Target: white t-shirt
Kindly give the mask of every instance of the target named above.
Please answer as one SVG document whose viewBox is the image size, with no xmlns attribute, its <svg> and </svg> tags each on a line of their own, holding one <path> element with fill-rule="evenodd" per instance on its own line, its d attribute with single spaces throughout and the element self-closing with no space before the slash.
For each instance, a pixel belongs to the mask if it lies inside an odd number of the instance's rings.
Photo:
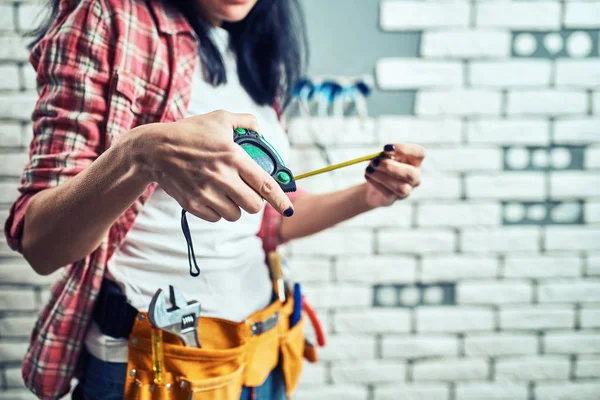
<svg viewBox="0 0 600 400">
<path fill-rule="evenodd" d="M 158 288 L 168 291 L 168 286 L 172 285 L 180 289 L 188 300 L 197 300 L 201 305 L 201 315 L 221 318 L 238 322 L 270 304 L 272 286 L 269 276 L 261 241 L 256 235 L 260 227 L 263 213 L 249 214 L 243 211 L 240 219 L 235 222 L 222 221 L 211 223 L 187 214 L 197 262 L 201 272 L 198 277 L 190 276 L 186 241 L 180 227 L 181 206 L 158 186 L 136 219 L 122 246 L 116 251 L 108 264 L 108 276 L 119 284 L 131 305 L 142 311 L 147 311 L 151 298 Z M 255 115 L 258 120 L 260 131 L 278 151 L 285 162 L 289 156 L 290 145 L 273 108 L 269 106 L 258 106 L 239 83 L 235 55 L 228 49 L 228 32 L 221 28 L 214 28 L 211 33 L 217 47 L 221 50 L 227 75 L 227 84 L 215 87 L 203 81 L 199 60 L 194 74 L 188 116 L 194 116 L 221 109 L 236 113 L 249 113 Z M 93 322 L 86 339 L 86 346 L 92 355 L 105 361 L 114 362 L 127 362 L 127 340 L 104 336 Z"/>
</svg>

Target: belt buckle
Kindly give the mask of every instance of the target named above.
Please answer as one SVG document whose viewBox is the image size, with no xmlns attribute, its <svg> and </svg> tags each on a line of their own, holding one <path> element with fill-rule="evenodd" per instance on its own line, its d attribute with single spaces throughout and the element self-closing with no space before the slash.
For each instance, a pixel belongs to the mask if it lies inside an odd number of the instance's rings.
<svg viewBox="0 0 600 400">
<path fill-rule="evenodd" d="M 260 335 L 272 329 L 277 325 L 279 318 L 279 311 L 272 316 L 263 321 L 259 321 L 252 324 L 251 328 L 252 332 L 252 336 Z"/>
</svg>

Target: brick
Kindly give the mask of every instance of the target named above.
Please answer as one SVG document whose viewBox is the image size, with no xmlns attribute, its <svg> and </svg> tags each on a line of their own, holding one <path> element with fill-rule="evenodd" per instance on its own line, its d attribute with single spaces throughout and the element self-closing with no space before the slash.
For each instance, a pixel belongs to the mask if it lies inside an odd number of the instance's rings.
<svg viewBox="0 0 600 400">
<path fill-rule="evenodd" d="M 375 386 L 375 395 L 374 400 L 395 400 L 399 399 L 406 400 L 449 400 L 449 389 L 446 384 L 428 383 L 426 384 L 401 384 L 381 386 Z"/>
<path fill-rule="evenodd" d="M 505 258 L 504 267 L 504 277 L 511 278 L 538 278 L 551 277 L 555 278 L 566 277 L 576 277 L 581 275 L 582 261 L 580 257 L 574 256 L 552 255 L 545 256 L 541 255 L 509 255 Z"/>
<path fill-rule="evenodd" d="M 549 227 L 546 229 L 545 248 L 549 250 L 594 250 L 598 248 L 598 243 L 600 243 L 600 228 L 574 227 Z"/>
<path fill-rule="evenodd" d="M 415 382 L 422 381 L 456 381 L 483 380 L 487 378 L 489 369 L 489 365 L 485 359 L 475 358 L 457 358 L 453 359 L 416 361 L 413 365 L 413 378 Z"/>
<path fill-rule="evenodd" d="M 587 118 L 579 118 L 557 119 L 554 124 L 554 130 L 553 141 L 562 144 L 583 144 L 594 143 L 600 140 L 600 118 Z"/>
<path fill-rule="evenodd" d="M 331 308 L 358 307 L 365 307 L 370 305 L 372 300 L 372 288 L 368 287 L 347 284 L 303 285 L 306 296 L 314 307 Z"/>
<path fill-rule="evenodd" d="M 36 309 L 35 302 L 34 292 L 31 288 L 23 289 L 7 289 L 3 288 L 0 292 L 0 310 L 23 311 L 30 311 Z"/>
<path fill-rule="evenodd" d="M 600 280 L 589 280 L 550 281 L 540 283 L 538 289 L 538 299 L 540 303 L 575 302 L 600 302 Z"/>
<path fill-rule="evenodd" d="M 420 282 L 450 282 L 473 278 L 491 278 L 497 276 L 498 272 L 498 259 L 491 257 L 487 257 L 475 255 L 463 255 L 431 256 L 427 255 L 422 258 Z"/>
<path fill-rule="evenodd" d="M 445 335 L 447 336 L 417 335 L 419 336 L 384 336 L 382 343 L 382 354 L 383 358 L 391 358 L 414 359 L 426 357 L 445 356 L 458 356 L 458 339 L 454 336 Z"/>
<path fill-rule="evenodd" d="M 600 169 L 600 146 L 591 146 L 586 149 L 584 155 L 584 169 Z M 600 122 L 598 127 L 600 130 Z M 599 215 L 598 211 L 595 215 Z"/>
<path fill-rule="evenodd" d="M 324 386 L 301 390 L 293 396 L 295 400 L 367 400 L 368 396 L 367 389 L 365 386 L 351 385 L 339 385 L 331 386 Z"/>
<path fill-rule="evenodd" d="M 587 269 L 586 274 L 590 276 L 600 276 L 600 255 L 589 255 L 587 261 Z"/>
<path fill-rule="evenodd" d="M 508 172 L 501 174 L 492 174 L 474 173 L 467 176 L 465 181 L 466 185 L 466 197 L 472 199 L 526 200 L 544 200 L 547 194 L 546 185 L 546 179 L 541 173 L 525 172 Z"/>
<path fill-rule="evenodd" d="M 303 366 L 303 370 L 299 382 L 299 391 L 304 391 L 302 390 L 311 386 L 320 385 L 326 385 L 326 380 L 327 371 L 324 365 L 320 364 L 304 363 Z"/>
<path fill-rule="evenodd" d="M 469 73 L 469 82 L 474 86 L 500 87 L 521 86 L 547 86 L 550 84 L 551 64 L 550 60 L 511 60 L 509 61 L 474 61 L 470 63 L 468 71 Z"/>
<path fill-rule="evenodd" d="M 556 70 L 554 83 L 558 86 L 565 86 L 591 88 L 600 86 L 600 61 L 591 59 L 587 60 L 557 60 L 556 65 Z"/>
<path fill-rule="evenodd" d="M 21 315 L 19 316 L 11 316 L 3 317 L 0 321 L 0 337 L 4 338 L 8 337 L 17 338 L 21 337 L 24 338 L 28 338 L 33 327 L 37 319 L 35 316 L 25 316 Z"/>
<path fill-rule="evenodd" d="M 11 342 L 3 341 L 0 345 L 0 362 L 4 363 L 15 362 L 21 362 L 25 355 L 29 344 L 25 341 L 19 342 Z"/>
<path fill-rule="evenodd" d="M 379 141 L 386 143 L 395 143 L 444 144 L 453 144 L 460 143 L 462 138 L 462 122 L 458 119 L 425 119 L 403 116 L 381 116 L 379 119 Z"/>
<path fill-rule="evenodd" d="M 481 356 L 490 357 L 514 355 L 533 355 L 537 353 L 538 349 L 538 340 L 536 335 L 530 334 L 502 333 L 495 333 L 491 334 L 468 334 L 465 339 L 464 349 L 466 356 Z"/>
<path fill-rule="evenodd" d="M 342 282 L 379 283 L 414 283 L 416 280 L 416 261 L 415 257 L 370 255 L 365 257 L 338 257 L 335 262 L 335 275 L 338 281 Z"/>
<path fill-rule="evenodd" d="M 528 389 L 526 384 L 516 384 L 512 382 L 503 382 L 501 383 L 460 383 L 456 386 L 455 393 L 455 400 L 479 400 L 483 399 L 490 400 L 528 400 Z"/>
<path fill-rule="evenodd" d="M 558 171 L 550 174 L 550 196 L 555 199 L 572 198 L 593 197 L 600 196 L 600 173 L 587 172 L 587 173 L 579 171 L 575 172 L 567 171 Z"/>
<path fill-rule="evenodd" d="M 0 123 L 0 146 L 5 147 L 15 147 L 23 145 L 22 134 L 22 129 L 21 124 L 8 122 Z"/>
<path fill-rule="evenodd" d="M 513 119 L 509 120 L 493 119 L 481 119 L 467 122 L 467 138 L 468 142 L 476 144 L 517 145 L 546 145 L 550 143 L 549 130 L 549 123 L 543 119 Z"/>
<path fill-rule="evenodd" d="M 15 177 L 19 177 L 23 170 L 29 159 L 28 154 L 23 152 L 24 153 L 15 153 L 3 154 L 0 160 L 0 175 Z"/>
<path fill-rule="evenodd" d="M 580 320 L 582 328 L 600 328 L 600 307 L 596 306 L 588 306 L 584 305 L 580 312 Z"/>
<path fill-rule="evenodd" d="M 600 383 L 589 382 L 574 383 L 576 382 L 562 382 L 558 383 L 537 383 L 534 388 L 535 400 L 554 400 L 558 399 L 563 400 L 588 400 L 596 398 L 598 393 L 600 393 Z"/>
<path fill-rule="evenodd" d="M 32 392 L 27 389 L 9 389 L 1 392 L 4 400 L 35 400 L 39 398 L 32 393 Z"/>
<path fill-rule="evenodd" d="M 381 229 L 377 234 L 378 248 L 380 253 L 409 253 L 413 254 L 435 252 L 450 252 L 454 250 L 456 243 L 456 237 L 454 232 L 447 230 L 403 230 Z"/>
<path fill-rule="evenodd" d="M 11 389 L 18 388 L 23 388 L 25 387 L 22 376 L 21 368 L 6 368 L 5 371 L 6 384 L 7 388 Z"/>
<path fill-rule="evenodd" d="M 13 5 L 8 5 L 0 4 L 0 32 L 15 31 Z"/>
<path fill-rule="evenodd" d="M 556 2 L 540 1 L 521 1 L 517 2 L 497 1 L 491 1 L 477 3 L 476 10 L 476 26 L 481 27 L 508 28 L 515 29 L 538 30 L 552 30 L 559 29 L 560 25 L 560 4 Z"/>
<path fill-rule="evenodd" d="M 27 61 L 29 53 L 26 47 L 27 45 L 27 39 L 14 35 L 4 36 L 0 37 L 0 60 L 5 61 Z"/>
<path fill-rule="evenodd" d="M 396 382 L 404 379 L 406 367 L 403 362 L 380 360 L 368 360 L 360 363 L 336 364 L 332 366 L 331 374 L 332 380 L 334 384 L 343 383 L 362 383 L 364 384 L 373 383 Z"/>
<path fill-rule="evenodd" d="M 474 228 L 468 228 L 463 231 L 460 238 L 460 248 L 466 252 L 491 253 L 495 252 L 526 251 L 536 251 L 539 249 L 540 235 L 540 229 L 536 227 L 504 227 L 502 228 L 492 228 L 488 229 Z"/>
<path fill-rule="evenodd" d="M 288 125 L 288 132 L 290 137 L 290 141 L 294 144 L 308 144 L 312 145 L 315 141 L 314 135 L 318 135 L 318 141 L 327 146 L 361 144 L 371 144 L 375 143 L 375 122 L 372 118 L 364 121 L 357 117 L 332 117 L 334 116 L 322 117 L 314 116 L 309 119 L 303 118 L 291 118 Z M 343 130 L 344 134 L 340 134 Z"/>
<path fill-rule="evenodd" d="M 562 90 L 514 90 L 508 92 L 508 100 L 507 113 L 510 115 L 555 115 L 578 114 L 586 114 L 588 107 L 588 102 L 586 94 L 582 91 Z"/>
<path fill-rule="evenodd" d="M 327 340 L 327 346 L 319 349 L 319 355 L 320 359 L 333 361 L 358 360 L 375 359 L 375 338 L 371 336 L 343 335 L 328 335 Z"/>
<path fill-rule="evenodd" d="M 432 175 L 428 174 L 422 181 L 420 185 L 411 195 L 408 199 L 410 201 L 426 199 L 456 199 L 460 198 L 461 192 L 461 187 L 460 178 L 456 174 Z"/>
<path fill-rule="evenodd" d="M 422 167 L 425 174 L 433 171 L 437 173 L 452 172 L 485 171 L 498 171 L 502 169 L 502 154 L 501 149 L 497 148 L 477 147 L 451 147 L 449 148 L 432 148 L 427 150 L 427 156 L 423 162 Z"/>
<path fill-rule="evenodd" d="M 392 227 L 410 227 L 411 223 L 412 207 L 410 203 L 398 202 L 389 207 L 383 207 L 375 209 L 359 215 L 338 225 L 340 227 L 365 228 Z"/>
<path fill-rule="evenodd" d="M 494 57 L 509 57 L 510 53 L 511 39 L 509 31 L 483 30 L 442 30 L 438 31 L 424 31 L 421 37 L 421 56 L 426 57 L 467 58 Z"/>
<path fill-rule="evenodd" d="M 15 90 L 19 89 L 19 73 L 17 65 L 0 65 L 0 76 L 2 76 L 2 80 L 0 80 L 0 90 Z M 0 16 L 2 15 L 2 11 L 0 8 Z M 1 18 L 0 21 L 0 28 L 1 26 Z"/>
<path fill-rule="evenodd" d="M 47 11 L 46 7 L 41 4 L 21 4 L 18 9 L 19 27 L 22 32 L 28 31 L 37 27 L 42 21 Z"/>
<path fill-rule="evenodd" d="M 577 358 L 575 365 L 575 378 L 600 378 L 600 357 L 596 356 L 581 356 Z"/>
<path fill-rule="evenodd" d="M 502 304 L 527 303 L 531 301 L 533 289 L 531 283 L 521 280 L 486 281 L 476 280 L 474 281 L 462 281 L 457 284 L 456 289 L 456 300 L 457 304 Z"/>
<path fill-rule="evenodd" d="M 349 254 L 372 254 L 372 236 L 369 232 L 349 231 L 347 230 L 343 232 L 330 230 L 301 239 L 297 239 L 289 245 L 294 256 L 301 255 L 326 255 Z"/>
<path fill-rule="evenodd" d="M 430 115 L 458 115 L 462 116 L 481 115 L 499 115 L 501 110 L 502 97 L 501 92 L 485 90 L 475 90 L 455 89 L 457 90 L 441 91 L 436 90 L 424 91 L 418 91 L 415 100 L 415 114 L 427 116 Z"/>
<path fill-rule="evenodd" d="M 22 86 L 23 86 L 25 90 L 37 90 L 37 75 L 35 71 L 30 64 L 24 64 L 21 68 L 23 78 L 22 82 Z"/>
<path fill-rule="evenodd" d="M 587 332 L 579 331 L 577 332 L 554 333 L 548 332 L 544 337 L 544 349 L 546 354 L 600 354 L 600 332 Z"/>
<path fill-rule="evenodd" d="M 411 327 L 411 314 L 409 310 L 397 309 L 368 309 L 357 311 L 336 311 L 333 320 L 336 333 L 406 333 L 410 331 Z"/>
<path fill-rule="evenodd" d="M 456 203 L 421 203 L 417 209 L 417 226 L 432 227 L 447 226 L 454 227 L 492 225 L 499 225 L 501 221 L 501 209 L 500 204 L 487 202 L 479 203 L 468 202 Z"/>
<path fill-rule="evenodd" d="M 570 2 L 565 5 L 564 24 L 565 28 L 596 28 L 600 27 L 600 21 L 598 17 L 600 14 L 600 2 L 596 1 L 591 2 Z"/>
<path fill-rule="evenodd" d="M 469 4 L 459 1 L 451 1 L 440 3 L 434 3 L 415 1 L 385 1 L 381 3 L 380 14 L 380 26 L 385 31 L 412 30 L 418 30 L 426 28 L 463 27 L 468 26 L 469 20 Z"/>
<path fill-rule="evenodd" d="M 23 259 L 17 259 L 13 260 L 7 260 L 2 263 L 2 267 L 0 269 L 0 281 L 4 284 L 15 284 L 38 285 L 49 285 L 55 281 L 58 277 L 62 275 L 62 270 L 59 270 L 52 274 L 44 276 L 37 274 L 27 262 Z"/>
<path fill-rule="evenodd" d="M 37 98 L 36 94 L 22 93 L 14 93 L 8 94 L 4 93 L 0 95 L 0 118 L 26 120 L 30 120 Z"/>
<path fill-rule="evenodd" d="M 384 58 L 378 60 L 376 64 L 376 77 L 378 86 L 384 90 L 413 89 L 420 88 L 456 86 L 462 86 L 464 83 L 463 63 L 451 61 L 433 61 L 418 59 L 394 58 Z"/>
<path fill-rule="evenodd" d="M 568 328 L 573 328 L 574 325 L 575 313 L 572 307 L 558 306 L 554 305 L 550 306 L 505 306 L 500 309 L 500 328 L 504 330 L 509 329 L 520 329 L 524 330 L 537 329 Z"/>
<path fill-rule="evenodd" d="M 504 359 L 502 358 L 496 360 L 495 369 L 495 376 L 497 380 L 522 381 L 534 381 L 554 379 L 568 379 L 570 367 L 570 362 L 568 357 L 551 356 L 539 356 L 513 357 Z"/>
<path fill-rule="evenodd" d="M 478 331 L 488 331 L 493 329 L 494 325 L 494 314 L 492 310 L 487 308 L 461 307 L 426 307 L 426 308 L 416 308 L 417 326 L 417 332 L 421 333 L 432 332 L 455 332 Z"/>
<path fill-rule="evenodd" d="M 301 282 L 327 282 L 332 280 L 332 272 L 331 261 L 320 258 L 308 258 L 305 257 L 301 258 L 292 258 L 288 259 L 291 274 L 294 280 Z"/>
<path fill-rule="evenodd" d="M 16 179 L 12 182 L 0 182 L 0 203 L 8 204 L 12 204 L 19 194 L 17 190 L 18 185 L 18 181 Z M 1 270 L 0 273 L 1 275 Z"/>
</svg>

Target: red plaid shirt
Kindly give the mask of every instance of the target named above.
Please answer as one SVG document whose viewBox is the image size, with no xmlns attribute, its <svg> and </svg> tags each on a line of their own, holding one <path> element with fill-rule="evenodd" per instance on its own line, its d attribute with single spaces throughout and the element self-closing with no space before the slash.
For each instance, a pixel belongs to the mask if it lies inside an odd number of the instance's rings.
<svg viewBox="0 0 600 400">
<path fill-rule="evenodd" d="M 19 197 L 13 205 L 4 231 L 9 244 L 14 250 L 20 250 L 26 208 L 32 197 L 40 191 L 61 184 L 85 169 L 107 148 L 135 126 L 158 121 L 167 122 L 183 118 L 189 102 L 192 76 L 197 60 L 198 39 L 182 14 L 157 0 L 62 0 L 57 20 L 46 35 L 32 50 L 30 61 L 37 72 L 38 100 L 33 113 L 34 137 L 30 149 L 30 160 L 22 175 Z M 139 212 L 155 188 L 152 184 L 127 211 L 116 220 L 98 249 L 84 259 L 65 267 L 65 273 L 53 286 L 50 300 L 43 309 L 32 332 L 22 371 L 25 383 L 39 398 L 58 399 L 69 391 L 71 378 L 76 375 L 76 367 L 108 260 L 122 242 Z M 266 250 L 274 249 L 278 242 L 280 215 L 271 208 L 267 208 L 260 233 Z"/>
</svg>

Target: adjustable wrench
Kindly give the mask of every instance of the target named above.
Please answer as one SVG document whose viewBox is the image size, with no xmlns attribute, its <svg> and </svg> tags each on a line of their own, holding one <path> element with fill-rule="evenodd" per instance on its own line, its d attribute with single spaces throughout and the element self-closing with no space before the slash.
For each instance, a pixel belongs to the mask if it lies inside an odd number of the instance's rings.
<svg viewBox="0 0 600 400">
<path fill-rule="evenodd" d="M 196 300 L 187 302 L 182 293 L 177 289 L 169 284 L 170 298 L 170 309 L 168 306 L 162 289 L 159 289 L 152 298 L 149 306 L 148 315 L 149 321 L 157 328 L 161 329 L 179 336 L 186 346 L 200 348 L 200 342 L 198 337 L 197 326 L 198 318 L 200 314 L 200 305 Z"/>
</svg>

